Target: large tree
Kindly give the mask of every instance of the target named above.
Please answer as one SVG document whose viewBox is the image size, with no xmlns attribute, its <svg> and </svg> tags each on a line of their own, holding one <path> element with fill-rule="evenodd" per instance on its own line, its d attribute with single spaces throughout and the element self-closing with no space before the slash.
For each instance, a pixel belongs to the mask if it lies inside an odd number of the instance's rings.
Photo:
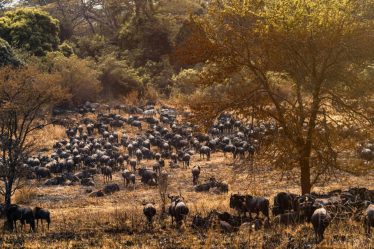
<svg viewBox="0 0 374 249">
<path fill-rule="evenodd" d="M 201 120 L 214 119 L 221 111 L 231 111 L 247 118 L 255 113 L 257 118 L 275 120 L 280 127 L 278 136 L 266 151 L 271 152 L 272 163 L 287 170 L 297 169 L 302 193 L 310 192 L 313 184 L 317 182 L 328 172 L 333 169 L 344 169 L 351 172 L 356 170 L 338 159 L 346 150 L 341 128 L 354 125 L 363 129 L 369 127 L 369 133 L 373 131 L 366 111 L 374 92 L 372 81 L 365 72 L 374 61 L 374 27 L 372 15 L 373 0 L 360 1 L 322 0 L 286 0 L 282 1 L 262 0 L 243 1 L 239 0 L 223 1 L 217 0 L 210 4 L 209 13 L 200 20 L 201 28 L 209 41 L 210 56 L 206 58 L 208 51 L 203 51 L 202 56 L 208 60 L 199 80 L 200 86 L 210 93 L 205 95 L 200 92 L 194 100 L 188 99 L 191 106 Z"/>
<path fill-rule="evenodd" d="M 7 41 L 11 46 L 23 49 L 37 56 L 43 56 L 49 51 L 57 50 L 59 43 L 59 24 L 58 20 L 53 18 L 46 12 L 32 8 L 21 8 L 6 12 L 4 16 L 0 18 L 0 37 Z"/>
<path fill-rule="evenodd" d="M 57 84 L 60 80 L 57 75 L 44 73 L 33 67 L 11 68 L 13 67 L 2 67 L 0 70 L 0 180 L 3 184 L 0 185 L 0 193 L 5 196 L 5 206 L 8 207 L 11 203 L 11 198 L 15 191 L 21 187 L 23 181 L 29 172 L 24 165 L 25 158 L 35 151 L 35 145 L 32 136 L 34 131 L 41 128 L 49 122 L 45 117 L 51 104 L 64 98 L 65 94 Z"/>
</svg>

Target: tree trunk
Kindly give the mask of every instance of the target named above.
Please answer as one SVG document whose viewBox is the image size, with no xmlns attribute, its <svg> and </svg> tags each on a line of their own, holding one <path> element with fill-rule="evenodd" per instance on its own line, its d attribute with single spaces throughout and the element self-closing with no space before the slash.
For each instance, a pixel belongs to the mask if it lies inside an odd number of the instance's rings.
<svg viewBox="0 0 374 249">
<path fill-rule="evenodd" d="M 5 208 L 6 210 L 10 207 L 11 203 L 11 197 L 12 187 L 12 183 L 7 182 L 9 183 L 7 185 L 6 183 L 5 194 Z"/>
<path fill-rule="evenodd" d="M 310 193 L 311 189 L 311 176 L 310 167 L 309 156 L 305 157 L 302 157 L 299 162 L 301 172 L 300 179 L 301 189 L 302 195 Z"/>
</svg>

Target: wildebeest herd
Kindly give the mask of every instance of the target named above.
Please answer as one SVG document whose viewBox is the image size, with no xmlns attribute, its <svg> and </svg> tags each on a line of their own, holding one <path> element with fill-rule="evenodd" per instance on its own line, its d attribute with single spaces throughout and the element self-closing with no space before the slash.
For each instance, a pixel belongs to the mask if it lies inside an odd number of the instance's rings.
<svg viewBox="0 0 374 249">
<path fill-rule="evenodd" d="M 106 185 L 100 191 L 90 192 L 90 196 L 100 197 L 120 190 L 120 186 L 112 182 L 114 172 L 120 172 L 126 189 L 131 188 L 135 190 L 137 178 L 144 185 L 157 186 L 161 172 L 179 168 L 191 170 L 191 182 L 196 192 L 211 192 L 220 194 L 229 192 L 229 185 L 215 176 L 205 176 L 205 180 L 201 182 L 202 168 L 191 162 L 193 155 L 199 155 L 202 160 L 210 160 L 213 153 L 220 151 L 226 157 L 229 153 L 234 160 L 252 160 L 256 153 L 260 151 L 263 144 L 269 142 L 282 129 L 272 122 L 259 122 L 255 124 L 244 124 L 227 113 L 222 113 L 207 134 L 199 132 L 197 126 L 178 118 L 177 112 L 172 108 L 164 106 L 157 108 L 152 104 L 141 107 L 118 106 L 116 112 L 110 112 L 110 108 L 105 112 L 97 111 L 98 105 L 88 103 L 79 109 L 80 113 L 95 112 L 95 118 L 84 117 L 73 122 L 55 122 L 66 126 L 66 138 L 54 143 L 52 154 L 31 156 L 25 160 L 24 168 L 30 172 L 29 179 L 46 179 L 43 185 L 72 185 L 95 186 L 97 175 L 101 174 Z M 230 207 L 238 213 L 234 214 L 212 210 L 205 218 L 199 214 L 192 216 L 192 228 L 197 229 L 206 229 L 217 223 L 223 232 L 235 232 L 244 224 L 251 224 L 257 229 L 265 229 L 280 225 L 289 226 L 306 222 L 312 222 L 317 241 L 321 241 L 325 230 L 334 219 L 344 219 L 353 218 L 363 221 L 366 233 L 370 233 L 370 227 L 374 226 L 374 190 L 353 188 L 346 191 L 337 190 L 326 194 L 312 194 L 301 196 L 284 192 L 279 193 L 274 197 L 273 204 L 265 197 L 239 194 L 231 194 L 229 201 Z M 17 220 L 30 225 L 30 229 L 35 230 L 35 220 L 43 219 L 50 223 L 50 215 L 48 211 L 38 207 L 34 209 L 13 205 L 7 210 L 3 210 L 12 229 L 15 225 Z M 170 196 L 170 205 L 167 211 L 171 218 L 171 223 L 179 227 L 185 222 L 190 212 L 186 200 L 181 196 Z M 143 212 L 149 226 L 152 226 L 153 219 L 157 212 L 156 204 L 153 200 L 144 202 Z M 359 154 L 368 149 L 370 144 L 359 149 Z M 136 130 L 136 135 L 132 132 L 128 130 Z M 144 161 L 152 167 L 146 167 Z"/>
</svg>

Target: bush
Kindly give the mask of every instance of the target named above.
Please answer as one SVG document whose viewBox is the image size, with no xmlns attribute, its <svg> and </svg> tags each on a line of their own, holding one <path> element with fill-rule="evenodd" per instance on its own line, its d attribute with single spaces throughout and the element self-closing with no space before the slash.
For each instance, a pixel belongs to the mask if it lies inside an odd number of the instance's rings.
<svg viewBox="0 0 374 249">
<path fill-rule="evenodd" d="M 196 85 L 200 78 L 199 77 L 200 72 L 198 70 L 192 69 L 184 69 L 186 70 L 182 70 L 179 74 L 173 76 L 172 81 L 173 79 L 174 85 L 180 93 L 189 95 L 193 93 L 196 89 Z"/>
<path fill-rule="evenodd" d="M 100 79 L 104 88 L 104 92 L 107 94 L 111 94 L 115 96 L 122 95 L 126 95 L 133 91 L 142 92 L 144 89 L 144 82 L 146 81 L 146 77 L 142 77 L 139 71 L 130 66 L 128 62 L 124 60 L 119 60 L 114 54 L 110 54 L 102 58 L 99 66 L 100 72 Z"/>
<path fill-rule="evenodd" d="M 33 8 L 21 8 L 13 11 L 6 12 L 4 16 L 0 18 L 0 36 L 8 42 L 11 46 L 28 51 L 37 56 L 44 56 L 49 51 L 53 51 L 58 48 L 59 40 L 59 24 L 58 20 L 53 18 L 46 12 Z"/>
<path fill-rule="evenodd" d="M 106 48 L 107 42 L 104 37 L 105 36 L 97 35 L 93 35 L 95 36 L 84 37 L 78 40 L 77 45 L 77 53 L 81 58 L 90 57 L 97 59 L 102 55 L 102 51 Z"/>
<path fill-rule="evenodd" d="M 56 52 L 48 53 L 44 61 L 44 67 L 47 67 L 46 70 L 54 72 L 60 74 L 62 79 L 61 82 L 62 87 L 68 91 L 71 96 L 70 100 L 72 105 L 78 105 L 82 104 L 87 101 L 95 101 L 99 94 L 101 90 L 101 85 L 98 79 L 99 74 L 93 67 L 92 62 L 83 59 L 79 59 L 77 56 L 73 55 L 69 57 L 65 57 L 62 53 Z"/>
<path fill-rule="evenodd" d="M 66 42 L 62 43 L 59 47 L 59 51 L 66 57 L 69 57 L 74 54 L 74 51 L 71 45 Z"/>
<path fill-rule="evenodd" d="M 0 67 L 9 65 L 12 66 L 18 66 L 22 64 L 21 62 L 14 53 L 8 42 L 0 38 Z"/>
</svg>

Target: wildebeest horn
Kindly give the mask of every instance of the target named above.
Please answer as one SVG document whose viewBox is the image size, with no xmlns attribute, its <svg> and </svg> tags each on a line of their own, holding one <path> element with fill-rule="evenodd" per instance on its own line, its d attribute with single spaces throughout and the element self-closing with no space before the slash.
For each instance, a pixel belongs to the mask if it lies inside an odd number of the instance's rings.
<svg viewBox="0 0 374 249">
<path fill-rule="evenodd" d="M 171 199 L 173 198 L 169 195 L 171 194 L 168 194 L 168 198 Z"/>
</svg>

